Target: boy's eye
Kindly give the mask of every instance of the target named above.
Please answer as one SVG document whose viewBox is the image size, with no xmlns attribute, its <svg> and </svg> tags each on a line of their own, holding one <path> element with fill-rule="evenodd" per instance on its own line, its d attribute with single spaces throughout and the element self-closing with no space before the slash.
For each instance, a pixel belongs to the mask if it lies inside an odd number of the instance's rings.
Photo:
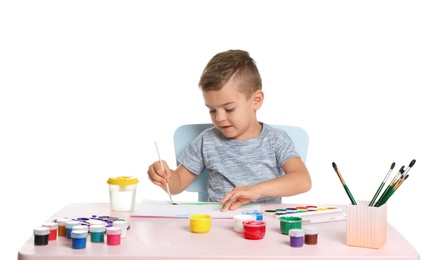
<svg viewBox="0 0 439 260">
<path fill-rule="evenodd" d="M 229 109 L 225 109 L 226 112 L 231 112 L 235 109 L 233 108 Z"/>
</svg>

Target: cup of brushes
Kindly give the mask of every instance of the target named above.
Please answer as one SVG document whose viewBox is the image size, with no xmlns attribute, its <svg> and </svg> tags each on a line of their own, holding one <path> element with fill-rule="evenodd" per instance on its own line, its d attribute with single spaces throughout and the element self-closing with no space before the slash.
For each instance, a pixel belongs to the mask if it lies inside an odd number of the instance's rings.
<svg viewBox="0 0 439 260">
<path fill-rule="evenodd" d="M 352 204 L 346 206 L 346 245 L 351 246 L 370 248 L 378 249 L 386 243 L 387 237 L 387 201 L 408 177 L 408 173 L 412 166 L 415 164 L 416 160 L 412 160 L 406 170 L 403 165 L 393 179 L 388 185 L 386 189 L 382 192 L 382 190 L 386 183 L 389 176 L 395 165 L 395 163 L 392 164 L 384 179 L 378 188 L 371 201 L 360 201 L 356 202 L 354 198 L 339 171 L 337 166 L 333 161 L 332 165 L 340 180 Z"/>
</svg>

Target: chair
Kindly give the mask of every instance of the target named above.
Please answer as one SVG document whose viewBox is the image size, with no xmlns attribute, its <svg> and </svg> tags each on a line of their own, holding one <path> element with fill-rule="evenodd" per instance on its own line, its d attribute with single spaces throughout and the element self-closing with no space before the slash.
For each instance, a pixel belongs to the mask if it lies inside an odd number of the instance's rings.
<svg viewBox="0 0 439 260">
<path fill-rule="evenodd" d="M 203 131 L 208 128 L 213 127 L 213 124 L 187 124 L 179 127 L 175 130 L 174 135 L 174 146 L 176 159 L 178 165 L 178 159 L 180 155 L 193 140 Z M 303 161 L 306 162 L 307 155 L 309 143 L 309 137 L 307 132 L 303 128 L 295 126 L 279 125 L 270 125 L 273 127 L 283 129 L 291 138 L 295 144 L 296 150 L 300 155 Z M 207 168 L 202 172 L 197 177 L 186 189 L 186 191 L 193 192 L 198 192 L 198 201 L 203 202 L 208 201 L 208 193 L 207 188 L 208 184 L 208 179 Z"/>
</svg>

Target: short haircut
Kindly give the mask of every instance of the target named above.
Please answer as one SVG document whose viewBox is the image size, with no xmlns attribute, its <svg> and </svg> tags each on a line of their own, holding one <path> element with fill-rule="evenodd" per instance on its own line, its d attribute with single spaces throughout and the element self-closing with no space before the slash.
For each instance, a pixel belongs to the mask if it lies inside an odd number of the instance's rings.
<svg viewBox="0 0 439 260">
<path fill-rule="evenodd" d="M 199 88 L 204 92 L 202 93 L 212 90 L 219 90 L 232 79 L 240 82 L 239 87 L 239 91 L 244 94 L 245 94 L 248 99 L 256 91 L 262 89 L 262 82 L 256 63 L 247 51 L 239 50 L 230 50 L 218 53 L 209 61 L 202 73 L 199 83 Z"/>
</svg>

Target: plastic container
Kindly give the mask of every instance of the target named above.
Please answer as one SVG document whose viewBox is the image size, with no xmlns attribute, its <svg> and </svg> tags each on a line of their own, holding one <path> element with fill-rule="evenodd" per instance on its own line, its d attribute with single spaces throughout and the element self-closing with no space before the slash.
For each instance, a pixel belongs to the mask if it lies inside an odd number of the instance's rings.
<svg viewBox="0 0 439 260">
<path fill-rule="evenodd" d="M 71 234 L 74 226 L 81 225 L 81 222 L 80 221 L 72 220 L 71 221 L 67 221 L 65 225 L 66 229 L 66 238 L 71 238 Z"/>
<path fill-rule="evenodd" d="M 44 227 L 48 227 L 50 230 L 49 237 L 48 235 L 48 240 L 56 240 L 57 238 L 58 228 L 58 224 L 54 222 L 48 222 L 41 225 Z"/>
<path fill-rule="evenodd" d="M 100 243 L 104 242 L 106 227 L 104 224 L 93 224 L 89 226 L 90 232 L 90 241 L 94 243 Z"/>
<path fill-rule="evenodd" d="M 242 215 L 243 214 L 253 215 L 256 216 L 256 220 L 258 220 L 262 221 L 263 219 L 263 213 L 262 211 L 254 210 L 253 211 L 249 210 L 244 210 L 246 211 L 242 211 Z"/>
<path fill-rule="evenodd" d="M 58 236 L 60 236 L 65 237 L 66 235 L 66 222 L 73 220 L 69 218 L 60 218 L 62 219 L 57 219 L 58 229 Z"/>
<path fill-rule="evenodd" d="M 369 201 L 357 201 L 358 205 L 347 205 L 346 210 L 346 245 L 351 246 L 370 248 L 378 249 L 386 243 L 387 239 L 387 203 L 379 207 L 368 207 Z"/>
<path fill-rule="evenodd" d="M 81 249 L 86 248 L 86 242 L 88 234 L 88 231 L 82 230 L 73 230 L 71 233 L 72 244 L 72 248 L 75 249 Z"/>
<path fill-rule="evenodd" d="M 121 243 L 121 237 L 122 229 L 119 227 L 107 227 L 106 229 L 107 241 L 107 245 L 113 246 L 122 244 Z"/>
<path fill-rule="evenodd" d="M 303 247 L 304 243 L 304 235 L 305 233 L 303 229 L 290 229 L 288 233 L 289 233 L 290 239 L 290 246 L 293 247 Z"/>
<path fill-rule="evenodd" d="M 235 232 L 242 233 L 243 233 L 243 222 L 249 220 L 257 220 L 257 216 L 252 214 L 239 214 L 241 215 L 237 215 L 233 216 L 234 222 L 234 228 Z"/>
<path fill-rule="evenodd" d="M 80 231 L 80 230 L 88 232 L 89 230 L 89 226 L 81 224 L 80 225 L 76 225 L 72 227 L 72 232 L 75 231 Z"/>
<path fill-rule="evenodd" d="M 33 232 L 34 236 L 34 245 L 38 246 L 47 245 L 48 245 L 48 239 L 50 231 L 51 230 L 47 227 L 37 227 L 39 228 L 35 228 Z"/>
<path fill-rule="evenodd" d="M 318 227 L 316 226 L 308 226 L 304 227 L 304 229 L 305 234 L 304 243 L 308 245 L 316 245 L 318 242 Z"/>
<path fill-rule="evenodd" d="M 134 208 L 136 200 L 136 190 L 138 182 L 139 182 L 137 178 L 130 176 L 118 176 L 116 177 L 112 177 L 107 180 L 109 186 L 110 202 L 111 209 L 115 211 L 130 211 Z"/>
<path fill-rule="evenodd" d="M 281 216 L 280 219 L 280 230 L 282 234 L 288 235 L 290 229 L 302 229 L 302 219 L 298 217 L 288 216 Z"/>
<path fill-rule="evenodd" d="M 211 227 L 211 216 L 208 214 L 194 214 L 189 217 L 190 227 L 191 232 L 196 233 L 205 233 L 209 231 Z"/>
<path fill-rule="evenodd" d="M 266 230 L 266 222 L 258 220 L 248 220 L 243 222 L 243 232 L 244 238 L 252 240 L 257 240 L 261 239 L 265 236 Z"/>
<path fill-rule="evenodd" d="M 112 224 L 113 227 L 120 227 L 122 229 L 121 238 L 126 238 L 127 234 L 128 226 L 129 226 L 128 222 L 124 220 L 118 219 L 119 220 L 114 220 Z"/>
</svg>

